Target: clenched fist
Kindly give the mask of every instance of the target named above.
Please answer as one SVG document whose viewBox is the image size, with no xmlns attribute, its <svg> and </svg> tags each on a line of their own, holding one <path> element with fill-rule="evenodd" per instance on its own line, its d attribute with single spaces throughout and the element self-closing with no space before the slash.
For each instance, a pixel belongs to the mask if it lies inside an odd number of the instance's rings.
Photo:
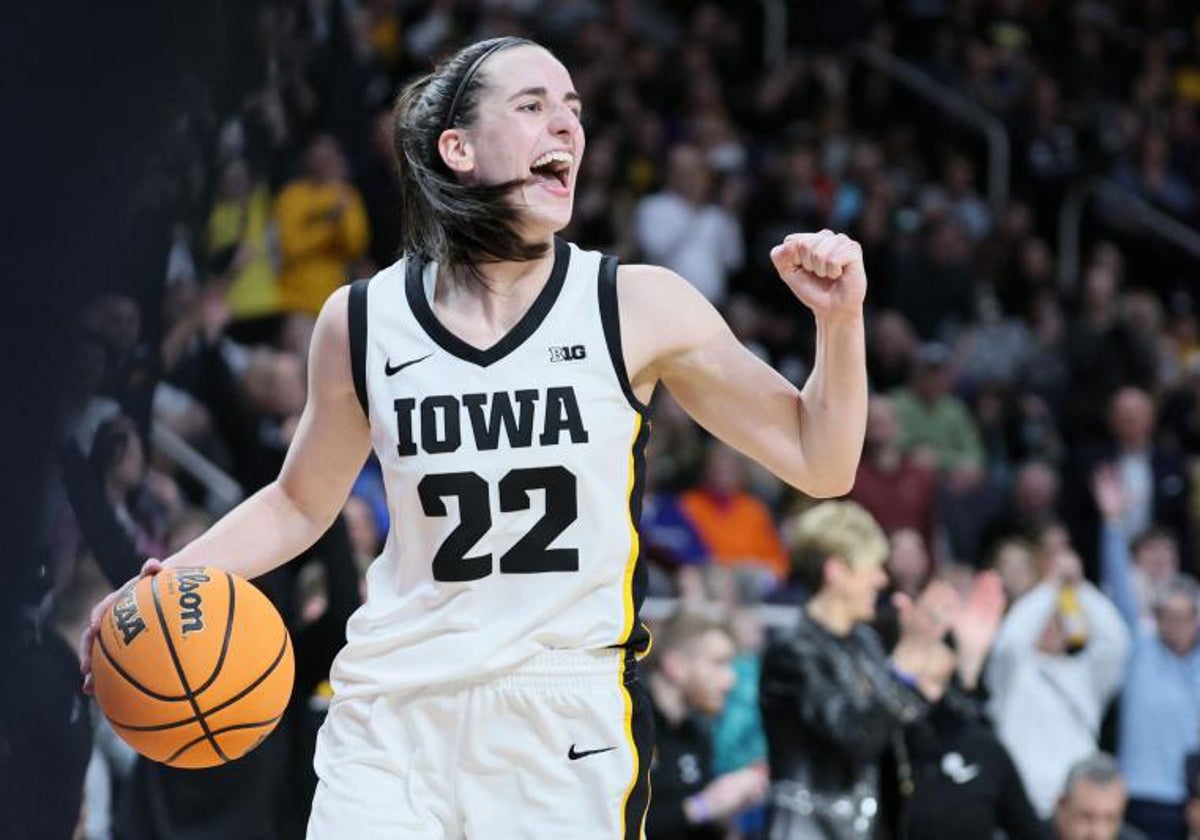
<svg viewBox="0 0 1200 840">
<path fill-rule="evenodd" d="M 861 316 L 867 283 L 861 246 L 850 237 L 827 230 L 816 233 L 789 234 L 781 244 L 771 249 L 771 259 L 781 277 L 797 297 L 812 310 L 818 321 L 834 321 Z"/>
</svg>

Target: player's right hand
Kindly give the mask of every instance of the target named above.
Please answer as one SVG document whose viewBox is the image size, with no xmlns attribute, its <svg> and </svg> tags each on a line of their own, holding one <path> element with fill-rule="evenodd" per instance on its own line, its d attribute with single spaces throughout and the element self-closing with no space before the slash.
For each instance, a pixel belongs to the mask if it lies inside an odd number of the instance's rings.
<svg viewBox="0 0 1200 840">
<path fill-rule="evenodd" d="M 109 594 L 94 607 L 91 613 L 89 624 L 81 636 L 79 652 L 80 670 L 83 677 L 82 691 L 86 694 L 93 695 L 92 649 L 100 628 L 102 618 L 120 597 L 143 577 L 156 574 L 164 568 L 162 562 L 157 559 L 152 558 L 146 560 L 139 573 L 118 589 Z"/>
</svg>

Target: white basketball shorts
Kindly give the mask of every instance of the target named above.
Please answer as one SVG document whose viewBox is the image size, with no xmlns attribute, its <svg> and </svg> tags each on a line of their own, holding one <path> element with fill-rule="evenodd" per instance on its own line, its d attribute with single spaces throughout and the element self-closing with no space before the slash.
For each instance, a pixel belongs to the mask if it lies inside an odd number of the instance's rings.
<svg viewBox="0 0 1200 840">
<path fill-rule="evenodd" d="M 644 837 L 644 821 L 649 799 L 648 775 L 653 741 L 653 720 L 649 700 L 626 651 L 548 651 L 501 676 L 478 682 L 468 681 L 374 697 L 334 698 L 318 737 L 314 764 L 319 779 L 308 828 L 308 840 L 394 840 L 398 838 L 609 840 Z"/>
</svg>

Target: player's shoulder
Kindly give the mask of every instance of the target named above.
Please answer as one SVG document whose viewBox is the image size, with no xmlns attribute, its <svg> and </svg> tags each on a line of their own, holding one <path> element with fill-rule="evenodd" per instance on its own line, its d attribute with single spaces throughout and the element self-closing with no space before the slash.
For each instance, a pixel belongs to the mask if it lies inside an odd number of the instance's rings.
<svg viewBox="0 0 1200 840">
<path fill-rule="evenodd" d="M 665 267 L 647 264 L 621 264 L 617 271 L 617 284 L 621 295 L 631 295 L 648 303 L 666 300 L 670 301 L 703 298 L 695 288 L 687 280 L 677 273 Z"/>
<path fill-rule="evenodd" d="M 703 327 L 719 317 L 714 307 L 692 284 L 676 272 L 660 266 L 643 264 L 620 265 L 617 274 L 617 291 L 623 321 L 636 321 L 654 332 L 671 332 Z"/>
</svg>

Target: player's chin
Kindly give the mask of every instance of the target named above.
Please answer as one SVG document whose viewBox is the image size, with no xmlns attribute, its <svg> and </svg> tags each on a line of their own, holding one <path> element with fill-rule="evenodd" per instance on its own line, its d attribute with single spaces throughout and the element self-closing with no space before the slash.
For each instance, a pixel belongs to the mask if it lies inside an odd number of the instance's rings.
<svg viewBox="0 0 1200 840">
<path fill-rule="evenodd" d="M 527 204 L 523 214 L 523 222 L 529 227 L 556 233 L 564 228 L 570 223 L 573 209 L 573 195 L 562 197 L 529 195 Z"/>
</svg>

